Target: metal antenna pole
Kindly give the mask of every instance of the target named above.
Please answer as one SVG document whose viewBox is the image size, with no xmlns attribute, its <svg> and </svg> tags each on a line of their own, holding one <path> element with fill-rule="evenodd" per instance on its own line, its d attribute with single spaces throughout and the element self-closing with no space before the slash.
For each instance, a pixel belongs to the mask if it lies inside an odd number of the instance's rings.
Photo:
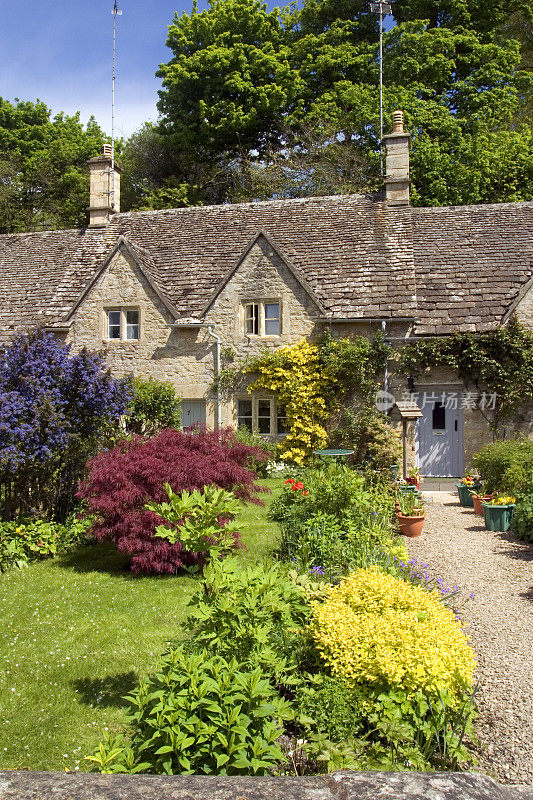
<svg viewBox="0 0 533 800">
<path fill-rule="evenodd" d="M 115 143 L 114 128 L 115 89 L 115 66 L 116 44 L 116 17 L 122 14 L 122 11 L 118 9 L 117 0 L 114 0 L 114 6 L 111 13 L 113 14 L 113 44 L 112 67 L 112 91 L 111 136 L 111 181 L 110 204 L 111 209 L 114 209 L 115 203 L 115 183 L 114 179 L 115 175 L 115 168 L 114 147 Z"/>
<path fill-rule="evenodd" d="M 383 162 L 383 150 L 382 146 L 383 136 L 383 16 L 391 13 L 392 10 L 391 3 L 386 0 L 378 0 L 371 3 L 371 10 L 374 12 L 379 12 L 379 102 L 380 124 L 380 174 L 384 175 Z"/>
</svg>

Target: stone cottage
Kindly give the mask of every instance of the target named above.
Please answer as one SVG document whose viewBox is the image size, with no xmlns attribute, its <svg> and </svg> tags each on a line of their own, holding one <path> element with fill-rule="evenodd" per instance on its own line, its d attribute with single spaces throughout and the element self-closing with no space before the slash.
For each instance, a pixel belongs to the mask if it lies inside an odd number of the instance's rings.
<svg viewBox="0 0 533 800">
<path fill-rule="evenodd" d="M 377 196 L 336 196 L 120 214 L 120 168 L 112 168 L 110 148 L 90 161 L 90 222 L 88 228 L 0 236 L 0 332 L 5 341 L 17 332 L 43 325 L 77 347 L 100 351 L 116 375 L 134 373 L 173 382 L 182 399 L 183 423 L 204 422 L 209 426 L 240 423 L 269 436 L 283 436 L 285 422 L 274 397 L 238 396 L 222 399 L 212 388 L 223 348 L 232 348 L 241 357 L 317 335 L 328 325 L 335 336 L 370 335 L 380 329 L 395 345 L 417 337 L 448 334 L 459 330 L 485 332 L 505 323 L 513 314 L 533 328 L 533 202 L 438 208 L 412 208 L 409 203 L 409 134 L 404 132 L 401 112 L 395 112 L 393 133 L 385 137 L 386 173 L 384 194 Z M 416 389 L 424 399 L 412 450 L 425 475 L 460 475 L 472 452 L 491 436 L 474 409 L 443 401 L 443 393 L 460 394 L 462 387 L 450 376 L 434 374 Z M 398 396 L 413 388 L 402 375 L 387 385 Z"/>
</svg>

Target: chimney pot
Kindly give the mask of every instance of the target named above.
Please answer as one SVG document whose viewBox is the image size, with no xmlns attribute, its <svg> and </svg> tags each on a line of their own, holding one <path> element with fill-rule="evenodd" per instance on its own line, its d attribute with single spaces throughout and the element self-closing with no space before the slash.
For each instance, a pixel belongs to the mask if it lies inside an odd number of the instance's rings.
<svg viewBox="0 0 533 800">
<path fill-rule="evenodd" d="M 112 147 L 110 143 L 104 143 L 102 147 L 102 155 L 111 157 L 112 155 Z"/>
<path fill-rule="evenodd" d="M 403 111 L 399 110 L 395 110 L 392 115 L 392 133 L 404 133 L 404 122 Z"/>
</svg>

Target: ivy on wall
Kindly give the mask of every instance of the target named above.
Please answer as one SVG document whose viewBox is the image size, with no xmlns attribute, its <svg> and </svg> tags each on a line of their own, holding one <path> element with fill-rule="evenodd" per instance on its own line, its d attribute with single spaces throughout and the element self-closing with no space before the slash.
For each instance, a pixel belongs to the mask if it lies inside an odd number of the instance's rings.
<svg viewBox="0 0 533 800">
<path fill-rule="evenodd" d="M 314 450 L 323 448 L 328 440 L 327 426 L 344 404 L 356 401 L 359 408 L 364 408 L 373 403 L 379 379 L 392 352 L 379 333 L 371 340 L 365 337 L 334 339 L 328 329 L 320 338 L 316 344 L 303 340 L 296 344 L 275 350 L 268 350 L 241 367 L 241 373 L 255 376 L 248 388 L 249 393 L 260 392 L 276 395 L 280 406 L 285 408 L 289 432 L 281 446 L 282 456 L 285 460 L 301 464 Z"/>
<path fill-rule="evenodd" d="M 448 367 L 458 376 L 467 389 L 475 392 L 478 409 L 489 425 L 495 439 L 505 438 L 511 423 L 520 421 L 521 412 L 528 401 L 533 401 L 533 334 L 514 318 L 506 326 L 484 334 L 458 333 L 452 336 L 422 340 L 403 346 L 400 362 L 402 369 L 415 375 L 435 367 Z M 493 402 L 487 403 L 486 396 L 493 398 Z"/>
</svg>

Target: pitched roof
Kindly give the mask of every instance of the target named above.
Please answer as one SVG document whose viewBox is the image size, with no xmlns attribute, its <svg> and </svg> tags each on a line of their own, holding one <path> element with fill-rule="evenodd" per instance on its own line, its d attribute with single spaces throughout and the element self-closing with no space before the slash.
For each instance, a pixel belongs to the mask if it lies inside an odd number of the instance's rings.
<svg viewBox="0 0 533 800">
<path fill-rule="evenodd" d="M 183 318 L 198 317 L 261 230 L 275 243 L 280 255 L 307 286 L 327 318 L 415 318 L 417 333 L 446 333 L 459 329 L 487 330 L 497 326 L 533 273 L 533 202 L 441 208 L 388 208 L 382 200 L 368 196 L 334 196 L 145 212 L 115 214 L 105 229 L 45 232 L 0 236 L 0 330 L 6 334 L 35 325 L 63 321 L 121 236 L 160 293 Z"/>
<path fill-rule="evenodd" d="M 533 274 L 533 202 L 500 204 L 443 208 L 413 208 L 413 242 L 417 281 L 418 313 L 417 333 L 449 333 L 458 329 L 483 331 L 494 328 L 501 321 Z"/>
</svg>

